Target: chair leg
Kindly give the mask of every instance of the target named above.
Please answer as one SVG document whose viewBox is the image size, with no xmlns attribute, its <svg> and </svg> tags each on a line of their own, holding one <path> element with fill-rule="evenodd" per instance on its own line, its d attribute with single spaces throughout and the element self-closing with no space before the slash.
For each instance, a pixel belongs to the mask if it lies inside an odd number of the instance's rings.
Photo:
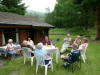
<svg viewBox="0 0 100 75">
<path fill-rule="evenodd" d="M 45 69 L 45 75 L 47 75 L 47 70 L 48 66 L 46 64 Z"/>
<path fill-rule="evenodd" d="M 31 57 L 31 66 L 33 66 L 33 57 Z"/>
<path fill-rule="evenodd" d="M 38 63 L 36 66 L 36 73 L 37 75 L 38 67 Z"/>
<path fill-rule="evenodd" d="M 26 58 L 24 56 L 24 65 L 25 63 Z"/>
<path fill-rule="evenodd" d="M 51 59 L 51 70 L 53 73 L 53 64 Z"/>
<path fill-rule="evenodd" d="M 83 61 L 85 64 L 85 54 L 82 55 Z"/>
</svg>

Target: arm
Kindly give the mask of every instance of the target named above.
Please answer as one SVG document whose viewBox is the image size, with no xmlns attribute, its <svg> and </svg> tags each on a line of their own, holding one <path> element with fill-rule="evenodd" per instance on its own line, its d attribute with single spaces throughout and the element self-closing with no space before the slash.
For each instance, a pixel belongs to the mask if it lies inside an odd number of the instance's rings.
<svg viewBox="0 0 100 75">
<path fill-rule="evenodd" d="M 79 48 L 80 51 L 84 51 L 86 46 L 83 45 L 82 48 Z"/>
</svg>

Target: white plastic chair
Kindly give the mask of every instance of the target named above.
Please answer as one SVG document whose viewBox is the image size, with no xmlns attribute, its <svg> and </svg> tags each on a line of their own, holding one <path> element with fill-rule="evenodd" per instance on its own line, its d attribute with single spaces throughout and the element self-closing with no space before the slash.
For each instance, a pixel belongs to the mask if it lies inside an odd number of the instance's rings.
<svg viewBox="0 0 100 75">
<path fill-rule="evenodd" d="M 81 55 L 83 59 L 84 64 L 85 63 L 86 57 L 86 55 L 85 55 L 88 45 L 88 43 L 83 51 L 81 51 Z"/>
<path fill-rule="evenodd" d="M 53 70 L 52 57 L 47 65 L 46 63 L 45 65 L 46 56 L 42 54 L 35 52 L 36 62 L 37 60 L 36 69 L 36 75 L 37 73 L 39 64 L 42 68 L 43 65 L 45 68 L 45 75 L 47 75 L 48 64 L 49 65 L 51 65 L 51 71 L 53 71 Z"/>
<path fill-rule="evenodd" d="M 26 58 L 31 59 L 31 66 L 33 66 L 33 62 L 34 56 L 31 56 L 30 48 L 24 47 L 22 47 L 22 49 L 24 53 L 24 63 L 25 65 Z"/>
</svg>

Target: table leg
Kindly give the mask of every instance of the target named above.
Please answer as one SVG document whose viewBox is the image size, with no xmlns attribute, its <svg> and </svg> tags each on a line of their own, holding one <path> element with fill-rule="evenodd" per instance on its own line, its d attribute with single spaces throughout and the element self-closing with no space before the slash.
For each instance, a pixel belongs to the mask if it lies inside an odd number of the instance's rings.
<svg viewBox="0 0 100 75">
<path fill-rule="evenodd" d="M 58 59 L 59 53 L 56 53 L 56 63 L 58 63 Z"/>
</svg>

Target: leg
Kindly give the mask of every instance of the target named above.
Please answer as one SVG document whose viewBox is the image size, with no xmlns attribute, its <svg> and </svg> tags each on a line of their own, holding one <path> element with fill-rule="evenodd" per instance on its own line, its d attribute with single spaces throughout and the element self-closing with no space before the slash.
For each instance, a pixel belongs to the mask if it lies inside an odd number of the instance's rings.
<svg viewBox="0 0 100 75">
<path fill-rule="evenodd" d="M 68 50 L 68 44 L 63 44 L 62 46 L 61 53 L 65 52 L 66 50 L 67 48 Z"/>
</svg>

